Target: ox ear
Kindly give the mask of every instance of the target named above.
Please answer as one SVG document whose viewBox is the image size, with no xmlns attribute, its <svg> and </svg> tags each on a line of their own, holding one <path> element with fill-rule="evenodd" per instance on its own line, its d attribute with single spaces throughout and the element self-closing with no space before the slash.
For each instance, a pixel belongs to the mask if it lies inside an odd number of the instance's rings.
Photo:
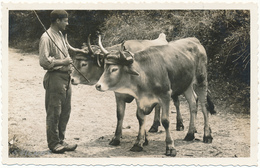
<svg viewBox="0 0 260 168">
<path fill-rule="evenodd" d="M 119 51 L 122 51 L 126 50 L 126 49 L 124 45 L 125 41 L 124 40 L 121 44 L 121 50 Z"/>
<path fill-rule="evenodd" d="M 132 65 L 128 66 L 126 68 L 127 73 L 130 73 L 128 74 L 139 76 L 139 73 L 135 70 L 134 69 Z"/>
</svg>

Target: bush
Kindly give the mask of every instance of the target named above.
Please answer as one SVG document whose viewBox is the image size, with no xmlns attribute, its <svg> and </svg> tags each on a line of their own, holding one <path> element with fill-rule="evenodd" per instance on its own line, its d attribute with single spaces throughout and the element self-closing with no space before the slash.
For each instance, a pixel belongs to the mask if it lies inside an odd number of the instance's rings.
<svg viewBox="0 0 260 168">
<path fill-rule="evenodd" d="M 33 12 L 34 11 L 18 11 L 10 10 L 9 13 L 9 43 L 10 47 L 13 47 L 21 49 L 26 52 L 29 52 L 33 51 L 38 50 L 39 39 L 44 30 L 38 21 Z M 49 17 L 45 17 L 50 15 L 46 14 L 51 12 L 49 11 L 37 11 L 37 12 L 42 19 L 43 23 L 46 25 L 50 25 Z M 36 23 L 32 25 L 32 23 Z"/>
<path fill-rule="evenodd" d="M 105 46 L 109 46 L 117 44 L 124 40 L 133 39 L 154 39 L 158 37 L 159 33 L 164 32 L 167 36 L 167 40 L 170 41 L 187 37 L 194 37 L 198 38 L 206 49 L 208 55 L 210 67 L 210 72 L 217 72 L 210 74 L 210 77 L 217 78 L 223 74 L 228 77 L 238 77 L 244 82 L 249 84 L 250 80 L 250 35 L 249 37 L 250 28 L 249 11 L 217 10 L 210 10 L 202 11 L 198 10 L 192 11 L 183 10 L 173 11 L 162 10 L 142 11 L 133 11 L 112 11 L 105 21 L 102 28 L 103 35 L 103 42 Z"/>
</svg>

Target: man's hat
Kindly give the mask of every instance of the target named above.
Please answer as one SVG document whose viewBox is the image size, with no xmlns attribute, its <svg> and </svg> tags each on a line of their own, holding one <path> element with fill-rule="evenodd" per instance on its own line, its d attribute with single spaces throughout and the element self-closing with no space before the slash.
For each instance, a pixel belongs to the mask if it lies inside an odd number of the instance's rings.
<svg viewBox="0 0 260 168">
<path fill-rule="evenodd" d="M 57 21 L 55 20 L 58 19 L 68 18 L 68 13 L 64 10 L 53 10 L 50 15 L 51 19 L 51 22 Z"/>
</svg>

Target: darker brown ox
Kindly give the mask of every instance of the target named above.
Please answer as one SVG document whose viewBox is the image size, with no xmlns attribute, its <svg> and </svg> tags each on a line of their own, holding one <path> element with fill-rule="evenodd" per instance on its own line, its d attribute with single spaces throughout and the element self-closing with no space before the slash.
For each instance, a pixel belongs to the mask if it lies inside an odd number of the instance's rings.
<svg viewBox="0 0 260 168">
<path fill-rule="evenodd" d="M 139 131 L 137 139 L 134 145 L 131 149 L 133 151 L 139 151 L 143 150 L 143 144 L 148 144 L 145 131 L 145 116 L 151 113 L 153 107 L 159 104 L 162 109 L 161 121 L 166 133 L 166 156 L 176 156 L 176 150 L 170 134 L 169 123 L 169 108 L 171 97 L 179 95 L 183 93 L 188 102 L 190 110 L 190 123 L 188 132 L 185 138 L 187 140 L 193 140 L 196 131 L 195 124 L 195 120 L 197 112 L 197 97 L 200 102 L 202 111 L 204 116 L 204 135 L 203 140 L 206 144 L 212 142 L 211 130 L 209 124 L 208 112 L 206 108 L 207 94 L 207 69 L 206 71 L 207 58 L 206 53 L 204 48 L 196 38 L 187 38 L 171 42 L 167 45 L 150 47 L 142 51 L 135 53 L 134 56 L 125 51 L 118 51 L 109 53 L 105 60 L 104 72 L 96 85 L 97 90 L 102 91 L 110 90 L 122 94 L 129 94 L 135 98 L 138 106 L 137 115 L 139 123 Z M 196 84 L 197 95 L 193 88 L 194 84 Z"/>
<path fill-rule="evenodd" d="M 75 56 L 74 60 L 74 64 L 76 67 L 89 81 L 88 81 L 80 74 L 76 71 L 72 71 L 72 84 L 77 85 L 75 84 L 79 84 L 94 85 L 98 81 L 104 71 L 104 67 L 102 66 L 105 53 L 101 52 L 100 47 L 90 45 L 90 39 L 88 39 L 88 45 L 84 48 L 88 48 L 83 53 L 79 53 Z M 120 145 L 120 139 L 122 135 L 122 127 L 125 110 L 126 103 L 130 103 L 135 98 L 132 96 L 127 94 L 115 93 L 117 108 L 117 124 L 115 134 L 109 144 L 112 145 Z M 131 52 L 137 52 L 151 46 L 168 44 L 165 34 L 161 33 L 157 39 L 153 40 L 129 40 L 124 43 L 124 48 Z M 160 116 L 160 107 L 159 105 L 155 107 L 155 120 L 149 132 L 157 132 L 160 124 L 159 118 Z M 109 51 L 117 51 L 121 49 L 121 44 L 110 47 L 106 49 Z M 178 123 L 180 129 L 178 130 L 183 130 L 182 118 Z M 178 112 L 177 118 L 181 118 Z M 99 44 L 101 41 L 100 36 L 99 38 Z M 71 49 L 77 50 L 70 46 Z M 176 106 L 176 109 L 180 108 Z"/>
</svg>

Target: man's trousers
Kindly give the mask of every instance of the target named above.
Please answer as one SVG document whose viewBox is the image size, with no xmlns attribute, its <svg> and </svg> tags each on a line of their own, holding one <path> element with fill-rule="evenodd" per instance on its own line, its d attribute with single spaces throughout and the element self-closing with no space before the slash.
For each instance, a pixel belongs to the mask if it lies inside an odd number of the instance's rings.
<svg viewBox="0 0 260 168">
<path fill-rule="evenodd" d="M 45 106 L 47 115 L 46 120 L 46 127 L 48 147 L 52 150 L 57 144 L 64 140 L 65 136 L 66 127 L 70 116 L 71 108 L 71 93 L 70 74 L 66 72 L 56 71 L 49 71 L 45 74 L 43 84 L 46 91 L 45 98 Z"/>
</svg>

